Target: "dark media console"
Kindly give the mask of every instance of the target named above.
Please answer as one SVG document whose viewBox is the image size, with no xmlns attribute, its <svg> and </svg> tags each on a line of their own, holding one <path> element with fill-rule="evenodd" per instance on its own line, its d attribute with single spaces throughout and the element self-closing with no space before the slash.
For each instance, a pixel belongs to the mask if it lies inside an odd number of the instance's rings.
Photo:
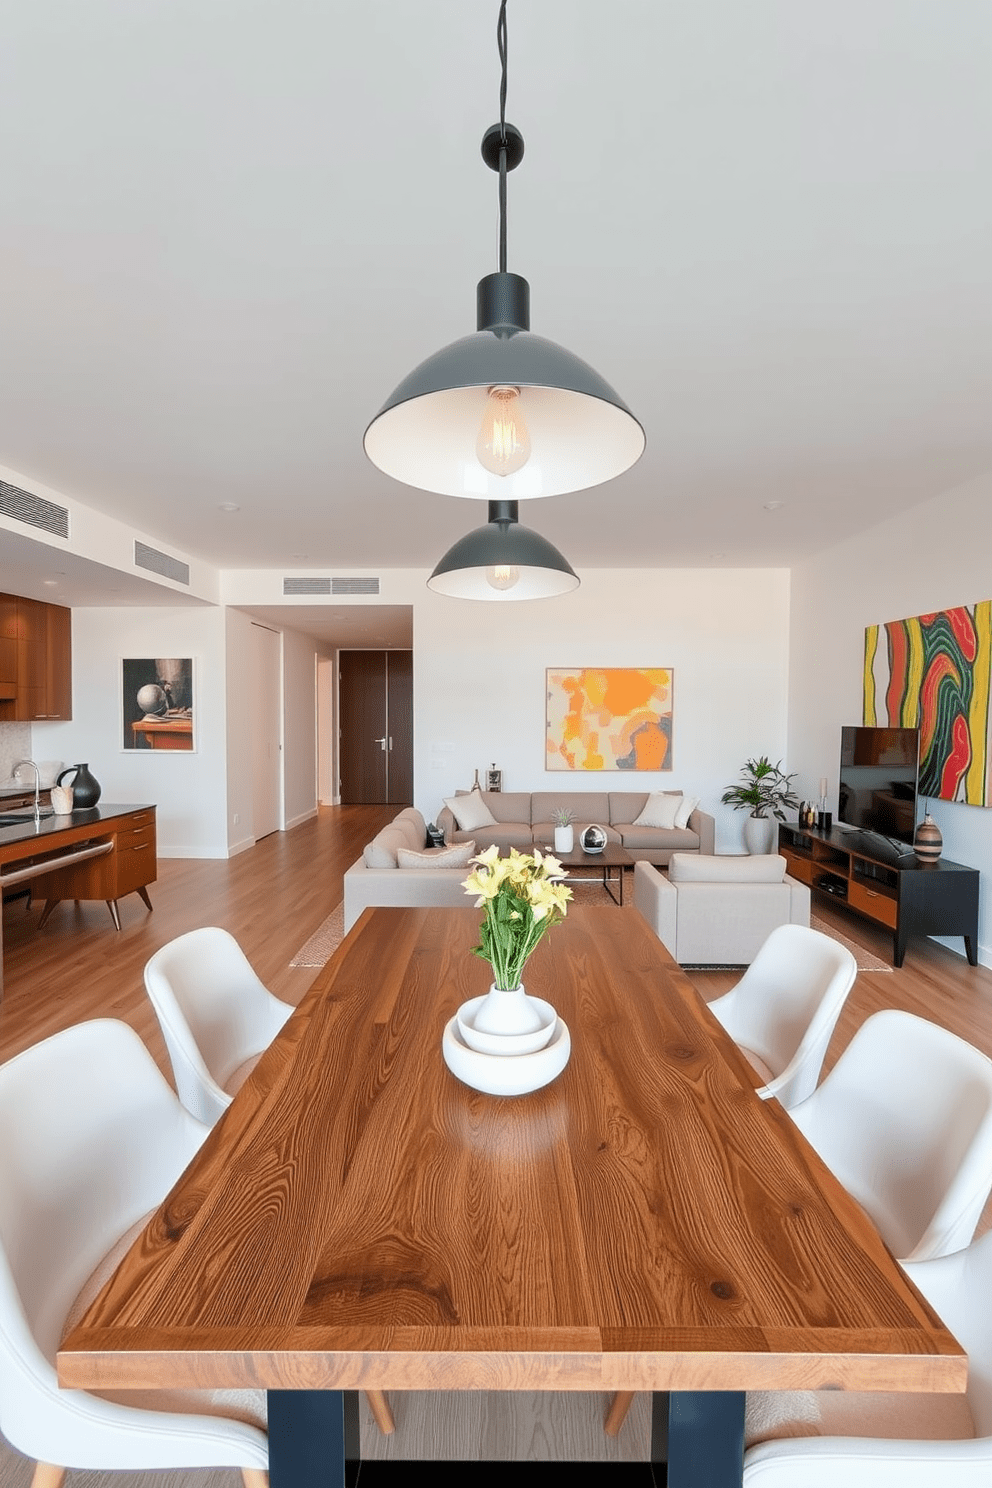
<svg viewBox="0 0 992 1488">
<path fill-rule="evenodd" d="M 814 895 L 820 894 L 893 931 L 893 960 L 896 968 L 902 965 L 909 935 L 962 935 L 969 963 L 977 966 L 979 885 L 979 870 L 941 859 L 934 863 L 919 863 L 908 847 L 904 855 L 872 833 L 836 829 L 825 831 L 785 824 L 779 826 L 779 850 L 787 861 L 789 875 L 808 885 Z"/>
</svg>

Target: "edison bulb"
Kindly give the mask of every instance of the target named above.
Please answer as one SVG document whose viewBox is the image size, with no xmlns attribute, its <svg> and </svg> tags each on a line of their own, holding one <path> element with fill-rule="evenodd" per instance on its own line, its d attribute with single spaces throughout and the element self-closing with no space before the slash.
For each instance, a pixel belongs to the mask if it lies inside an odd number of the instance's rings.
<svg viewBox="0 0 992 1488">
<path fill-rule="evenodd" d="M 511 589 L 518 583 L 520 576 L 520 571 L 518 567 L 511 565 L 488 566 L 485 571 L 486 582 L 493 590 L 504 591 Z"/>
<path fill-rule="evenodd" d="M 498 476 L 505 476 L 520 470 L 530 457 L 531 451 L 530 437 L 522 411 L 520 388 L 508 386 L 494 386 L 489 389 L 483 418 L 476 446 L 477 457 L 485 469 Z"/>
</svg>

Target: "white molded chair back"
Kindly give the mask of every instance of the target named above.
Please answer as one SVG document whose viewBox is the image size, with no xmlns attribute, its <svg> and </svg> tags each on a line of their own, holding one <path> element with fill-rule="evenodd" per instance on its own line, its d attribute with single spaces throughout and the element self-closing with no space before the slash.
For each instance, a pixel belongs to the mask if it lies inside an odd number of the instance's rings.
<svg viewBox="0 0 992 1488">
<path fill-rule="evenodd" d="M 921 1261 L 968 1246 L 992 1185 L 992 1060 L 943 1028 L 903 1011 L 885 1010 L 867 1019 L 818 1089 L 790 1113 L 797 1126 L 876 1225 L 892 1252 L 902 1260 Z"/>
<path fill-rule="evenodd" d="M 221 928 L 207 927 L 182 935 L 157 951 L 144 968 L 145 985 L 159 1020 L 170 1057 L 180 1100 L 193 1115 L 212 1125 L 228 1107 L 250 1064 L 269 1046 L 294 1009 L 271 994 L 257 976 L 234 937 Z"/>
<path fill-rule="evenodd" d="M 127 1232 L 157 1207 L 198 1150 L 209 1130 L 185 1111 L 136 1034 L 121 1022 L 98 1020 L 71 1027 L 0 1066 L 0 1408 L 0 1430 L 19 1451 L 44 1463 L 80 1468 L 235 1467 L 261 1472 L 267 1467 L 267 1438 L 261 1429 L 221 1416 L 140 1409 L 58 1386 L 54 1364 L 66 1320 L 85 1283 Z"/>
<path fill-rule="evenodd" d="M 806 927 L 787 923 L 772 931 L 738 984 L 729 992 L 708 1006 L 734 1041 L 773 1074 L 758 1092 L 763 1098 L 775 1097 L 786 1107 L 797 1105 L 814 1091 L 833 1030 L 857 974 L 857 963 L 851 952 L 830 937 Z"/>
<path fill-rule="evenodd" d="M 766 1441 L 745 1452 L 743 1481 L 746 1488 L 986 1488 L 992 1480 L 992 1236 L 990 1232 L 966 1249 L 942 1258 L 906 1265 L 908 1274 L 969 1355 L 967 1398 L 976 1436 L 952 1440 L 927 1438 L 907 1440 L 865 1436 L 814 1435 Z"/>
</svg>

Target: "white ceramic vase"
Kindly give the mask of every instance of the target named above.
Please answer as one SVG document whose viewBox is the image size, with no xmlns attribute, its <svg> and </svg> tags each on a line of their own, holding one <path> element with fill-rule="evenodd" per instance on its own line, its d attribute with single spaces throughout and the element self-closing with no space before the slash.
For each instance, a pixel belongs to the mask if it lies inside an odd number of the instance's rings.
<svg viewBox="0 0 992 1488">
<path fill-rule="evenodd" d="M 574 829 L 571 823 L 564 826 L 555 826 L 554 831 L 554 849 L 557 854 L 568 854 L 574 849 Z"/>
<path fill-rule="evenodd" d="M 532 1033 L 542 1027 L 544 1020 L 541 1009 L 527 996 L 523 982 L 516 988 L 508 990 L 500 989 L 493 983 L 486 998 L 476 1012 L 473 1021 L 474 1027 L 484 1034 L 515 1035 Z"/>
<path fill-rule="evenodd" d="M 775 829 L 775 820 L 771 817 L 759 817 L 749 814 L 744 821 L 744 842 L 748 853 L 752 855 L 766 855 L 772 852 Z"/>
</svg>

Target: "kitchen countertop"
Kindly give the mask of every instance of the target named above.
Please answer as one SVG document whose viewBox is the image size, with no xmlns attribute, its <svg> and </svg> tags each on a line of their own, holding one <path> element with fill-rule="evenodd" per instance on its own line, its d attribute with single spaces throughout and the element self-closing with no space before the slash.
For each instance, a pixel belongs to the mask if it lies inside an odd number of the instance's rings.
<svg viewBox="0 0 992 1488">
<path fill-rule="evenodd" d="M 59 838 L 70 832 L 75 840 L 85 835 L 85 830 L 137 811 L 155 809 L 150 803 L 127 804 L 101 803 L 94 807 L 75 811 L 68 815 L 43 815 L 37 825 L 31 820 L 8 826 L 0 826 L 0 859 L 10 859 L 3 849 L 25 843 L 37 843 L 45 847 L 57 847 Z M 30 811 L 30 807 L 17 808 L 19 814 Z M 0 817 L 4 813 L 0 805 Z"/>
</svg>

